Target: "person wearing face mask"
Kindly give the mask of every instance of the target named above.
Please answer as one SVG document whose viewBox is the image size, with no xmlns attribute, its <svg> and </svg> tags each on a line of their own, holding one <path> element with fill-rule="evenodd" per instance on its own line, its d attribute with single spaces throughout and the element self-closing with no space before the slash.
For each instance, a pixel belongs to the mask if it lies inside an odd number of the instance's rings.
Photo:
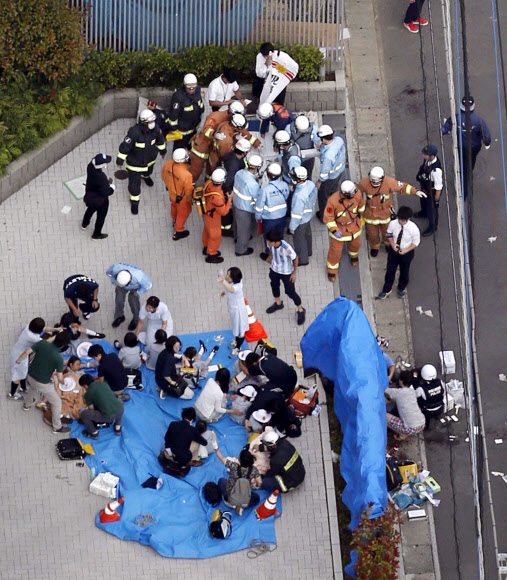
<svg viewBox="0 0 507 580">
<path fill-rule="evenodd" d="M 130 128 L 125 138 L 119 147 L 116 164 L 121 167 L 125 161 L 128 174 L 128 189 L 130 194 L 131 214 L 138 215 L 141 192 L 141 178 L 147 186 L 152 187 L 154 183 L 151 176 L 158 154 L 164 157 L 166 153 L 166 140 L 160 128 L 156 122 L 156 115 L 150 109 L 144 109 L 139 116 L 139 122 Z"/>
<path fill-rule="evenodd" d="M 172 97 L 169 109 L 169 114 L 168 125 L 171 132 L 178 131 L 183 136 L 179 139 L 174 141 L 173 151 L 179 148 L 188 149 L 190 140 L 195 134 L 200 123 L 204 108 L 200 89 L 197 78 L 194 74 L 190 73 L 184 76 L 183 82 L 183 86 L 177 89 Z"/>
</svg>

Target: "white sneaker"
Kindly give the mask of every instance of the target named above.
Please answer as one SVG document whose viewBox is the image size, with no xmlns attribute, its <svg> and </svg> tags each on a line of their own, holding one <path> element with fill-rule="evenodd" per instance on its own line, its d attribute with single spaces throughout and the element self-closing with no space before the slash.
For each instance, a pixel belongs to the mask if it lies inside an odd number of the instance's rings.
<svg viewBox="0 0 507 580">
<path fill-rule="evenodd" d="M 233 359 L 238 357 L 240 351 L 237 347 L 233 349 L 229 355 L 229 358 Z"/>
<path fill-rule="evenodd" d="M 235 349 L 236 347 L 236 341 L 235 339 L 231 341 L 228 346 L 229 349 Z"/>
<path fill-rule="evenodd" d="M 161 389 L 160 388 L 160 392 L 159 396 L 161 400 L 164 400 L 166 397 L 166 393 Z"/>
</svg>

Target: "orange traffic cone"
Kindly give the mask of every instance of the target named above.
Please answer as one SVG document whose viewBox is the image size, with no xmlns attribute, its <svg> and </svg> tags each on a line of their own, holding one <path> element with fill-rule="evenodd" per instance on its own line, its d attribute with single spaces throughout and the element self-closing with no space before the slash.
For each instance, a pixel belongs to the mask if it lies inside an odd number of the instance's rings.
<svg viewBox="0 0 507 580">
<path fill-rule="evenodd" d="M 248 315 L 249 329 L 245 334 L 245 338 L 247 342 L 254 342 L 263 339 L 267 338 L 267 334 L 264 328 L 260 322 L 256 318 L 253 312 L 246 299 L 245 300 Z"/>
<path fill-rule="evenodd" d="M 265 502 L 254 510 L 256 515 L 257 519 L 262 520 L 274 515 L 280 515 L 276 508 L 277 500 L 279 494 L 279 490 L 275 490 L 265 501 Z"/>
<path fill-rule="evenodd" d="M 100 513 L 99 519 L 101 523 L 105 523 L 114 522 L 120 520 L 120 516 L 117 512 L 118 506 L 124 502 L 124 497 L 119 498 L 119 499 L 109 503 Z"/>
</svg>

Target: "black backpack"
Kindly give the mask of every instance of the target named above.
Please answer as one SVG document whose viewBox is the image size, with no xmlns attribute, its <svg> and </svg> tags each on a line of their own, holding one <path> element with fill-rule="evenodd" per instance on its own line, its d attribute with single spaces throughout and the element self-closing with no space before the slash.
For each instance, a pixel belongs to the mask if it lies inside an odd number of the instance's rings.
<svg viewBox="0 0 507 580">
<path fill-rule="evenodd" d="M 399 469 L 397 461 L 393 459 L 387 459 L 386 464 L 386 479 L 387 487 L 388 491 L 393 491 L 399 488 L 402 482 L 403 482 L 403 478 Z"/>
<path fill-rule="evenodd" d="M 83 459 L 87 455 L 86 451 L 82 448 L 77 438 L 60 439 L 56 445 L 57 453 L 61 460 L 79 460 Z"/>
<path fill-rule="evenodd" d="M 229 537 L 232 533 L 232 526 L 231 519 L 232 517 L 230 512 L 223 512 L 218 509 L 214 511 L 209 527 L 210 535 L 214 538 L 221 539 L 225 539 Z"/>
</svg>

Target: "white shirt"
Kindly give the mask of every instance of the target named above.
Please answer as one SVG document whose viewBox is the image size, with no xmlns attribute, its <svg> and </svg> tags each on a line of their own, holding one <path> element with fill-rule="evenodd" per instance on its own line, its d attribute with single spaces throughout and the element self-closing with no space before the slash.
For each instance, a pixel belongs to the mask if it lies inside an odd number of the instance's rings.
<svg viewBox="0 0 507 580">
<path fill-rule="evenodd" d="M 235 92 L 239 90 L 239 86 L 237 82 L 230 83 L 226 83 L 223 81 L 221 76 L 219 76 L 210 83 L 208 88 L 207 95 L 209 102 L 213 101 L 226 102 L 232 99 L 235 93 Z"/>
<path fill-rule="evenodd" d="M 392 400 L 395 402 L 400 418 L 408 428 L 416 428 L 425 424 L 425 418 L 418 405 L 416 393 L 411 385 L 410 387 L 394 388 L 388 388 L 387 391 Z"/>
<path fill-rule="evenodd" d="M 443 183 L 442 168 L 436 168 L 431 171 L 430 177 L 433 182 L 433 186 L 437 191 L 441 191 L 443 187 Z M 437 160 L 436 158 L 431 161 L 427 161 L 426 164 L 428 166 L 434 164 Z"/>
<path fill-rule="evenodd" d="M 139 315 L 139 319 L 143 320 L 147 319 L 149 322 L 154 321 L 164 321 L 168 323 L 167 325 L 169 331 L 169 327 L 171 327 L 171 335 L 172 333 L 172 317 L 168 308 L 166 304 L 161 301 L 155 312 L 148 312 L 145 304 L 141 307 Z"/>
<path fill-rule="evenodd" d="M 223 404 L 225 395 L 218 384 L 213 378 L 209 378 L 194 405 L 195 408 L 203 418 L 210 419 L 213 411 L 223 414 L 226 412 L 226 408 Z"/>
<path fill-rule="evenodd" d="M 256 57 L 255 73 L 257 77 L 264 79 L 268 76 L 269 70 L 268 66 L 266 64 L 266 57 L 259 52 Z"/>
<path fill-rule="evenodd" d="M 404 250 L 408 248 L 413 244 L 417 247 L 420 243 L 420 231 L 417 225 L 413 222 L 409 220 L 403 227 L 403 233 L 400 245 L 400 249 Z M 398 220 L 398 219 L 390 221 L 387 231 L 387 238 L 393 238 L 395 243 L 396 243 L 399 234 L 402 227 Z"/>
</svg>

